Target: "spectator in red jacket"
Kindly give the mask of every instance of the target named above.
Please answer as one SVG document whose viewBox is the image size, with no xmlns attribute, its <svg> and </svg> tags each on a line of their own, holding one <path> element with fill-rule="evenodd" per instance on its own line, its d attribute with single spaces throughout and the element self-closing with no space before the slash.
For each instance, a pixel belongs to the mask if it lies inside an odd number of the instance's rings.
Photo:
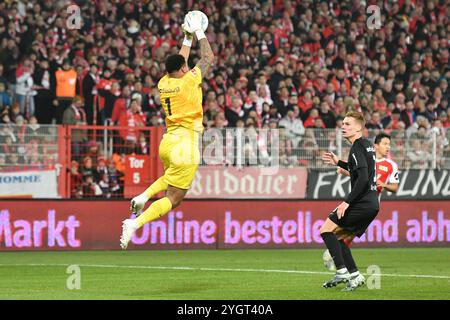
<svg viewBox="0 0 450 320">
<path fill-rule="evenodd" d="M 119 134 L 123 140 L 126 151 L 127 150 L 130 152 L 136 150 L 137 145 L 140 134 L 140 130 L 137 128 L 145 126 L 146 120 L 145 115 L 142 111 L 137 99 L 133 99 L 130 103 L 130 106 L 126 112 L 121 114 L 119 121 L 119 126 L 123 127 L 127 127 L 127 129 L 121 129 Z"/>
<path fill-rule="evenodd" d="M 450 110 L 449 108 L 447 113 L 446 114 L 443 110 L 440 114 L 439 119 L 440 119 L 442 123 L 444 128 L 450 128 Z"/>
<path fill-rule="evenodd" d="M 124 86 L 121 93 L 120 97 L 115 101 L 114 105 L 111 119 L 114 124 L 117 124 L 119 120 L 122 113 L 125 113 L 130 102 L 130 98 L 131 92 L 129 86 Z"/>
<path fill-rule="evenodd" d="M 305 91 L 304 95 L 299 98 L 299 100 L 298 104 L 302 111 L 302 114 L 307 114 L 313 105 L 312 96 L 312 95 L 311 91 L 307 90 L 308 91 Z"/>
<path fill-rule="evenodd" d="M 346 78 L 344 69 L 338 69 L 337 74 L 333 77 L 331 81 L 334 87 L 335 91 L 336 92 L 340 92 L 342 91 L 341 87 L 344 86 L 346 87 L 346 91 L 348 94 L 351 90 L 351 87 L 349 79 Z"/>
<path fill-rule="evenodd" d="M 319 112 L 316 108 L 312 108 L 308 117 L 304 123 L 305 128 L 315 127 L 316 125 L 316 119 L 320 118 L 319 113 Z M 324 129 L 325 127 L 325 126 L 322 120 L 321 125 Z"/>
</svg>

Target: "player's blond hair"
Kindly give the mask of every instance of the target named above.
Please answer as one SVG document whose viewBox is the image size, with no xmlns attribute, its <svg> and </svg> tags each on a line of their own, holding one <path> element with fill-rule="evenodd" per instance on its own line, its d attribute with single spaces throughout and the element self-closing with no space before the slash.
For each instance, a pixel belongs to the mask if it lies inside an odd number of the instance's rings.
<svg viewBox="0 0 450 320">
<path fill-rule="evenodd" d="M 346 113 L 345 117 L 349 117 L 353 118 L 359 123 L 360 123 L 362 128 L 364 128 L 366 123 L 365 119 L 362 113 L 360 113 L 356 111 L 351 111 Z"/>
</svg>

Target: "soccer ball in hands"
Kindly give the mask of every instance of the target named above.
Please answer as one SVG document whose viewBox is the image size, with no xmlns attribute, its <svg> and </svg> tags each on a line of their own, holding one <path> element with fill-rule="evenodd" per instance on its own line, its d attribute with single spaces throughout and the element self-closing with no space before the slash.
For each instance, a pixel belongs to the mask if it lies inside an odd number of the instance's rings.
<svg viewBox="0 0 450 320">
<path fill-rule="evenodd" d="M 196 10 L 194 11 L 190 11 L 185 17 L 184 22 L 182 26 L 184 32 L 190 34 L 191 36 L 194 32 L 189 24 L 186 20 L 189 15 L 189 19 L 194 19 L 198 21 L 200 21 L 203 32 L 205 32 L 208 26 L 209 20 L 208 22 L 208 17 L 201 11 Z"/>
<path fill-rule="evenodd" d="M 324 265 L 328 270 L 332 271 L 336 270 L 334 262 L 332 257 L 329 252 L 329 250 L 325 250 L 325 251 L 323 254 L 323 261 Z"/>
</svg>

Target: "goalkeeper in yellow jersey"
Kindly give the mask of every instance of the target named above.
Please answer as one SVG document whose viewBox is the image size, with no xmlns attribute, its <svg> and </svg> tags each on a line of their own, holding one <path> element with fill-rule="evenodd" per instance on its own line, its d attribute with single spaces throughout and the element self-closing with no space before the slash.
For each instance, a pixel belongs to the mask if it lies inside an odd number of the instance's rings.
<svg viewBox="0 0 450 320">
<path fill-rule="evenodd" d="M 122 249 L 126 249 L 135 231 L 147 223 L 164 215 L 181 203 L 192 183 L 200 160 L 199 147 L 199 139 L 203 131 L 202 88 L 201 89 L 202 78 L 207 72 L 215 59 L 209 43 L 202 28 L 201 20 L 190 11 L 186 16 L 183 28 L 186 34 L 180 53 L 168 56 L 165 62 L 167 74 L 159 81 L 158 86 L 161 101 L 166 117 L 166 127 L 167 131 L 164 135 L 159 147 L 159 156 L 164 166 L 164 175 L 157 180 L 141 194 L 131 199 L 131 210 L 138 217 L 135 219 L 127 219 L 123 221 L 120 243 Z M 187 64 L 194 32 L 200 46 L 200 59 L 195 67 L 189 71 Z M 153 196 L 162 191 L 166 191 L 165 197 L 154 202 L 142 213 L 145 203 Z"/>
</svg>

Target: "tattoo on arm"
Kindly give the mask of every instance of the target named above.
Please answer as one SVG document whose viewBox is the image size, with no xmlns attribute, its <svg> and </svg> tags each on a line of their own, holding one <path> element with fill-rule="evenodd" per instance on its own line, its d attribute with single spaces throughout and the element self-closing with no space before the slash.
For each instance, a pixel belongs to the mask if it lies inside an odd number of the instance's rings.
<svg viewBox="0 0 450 320">
<path fill-rule="evenodd" d="M 214 55 L 208 40 L 205 38 L 206 39 L 201 39 L 199 42 L 200 45 L 201 59 L 198 61 L 197 66 L 201 71 L 202 77 L 206 76 L 207 73 L 214 60 Z"/>
</svg>

